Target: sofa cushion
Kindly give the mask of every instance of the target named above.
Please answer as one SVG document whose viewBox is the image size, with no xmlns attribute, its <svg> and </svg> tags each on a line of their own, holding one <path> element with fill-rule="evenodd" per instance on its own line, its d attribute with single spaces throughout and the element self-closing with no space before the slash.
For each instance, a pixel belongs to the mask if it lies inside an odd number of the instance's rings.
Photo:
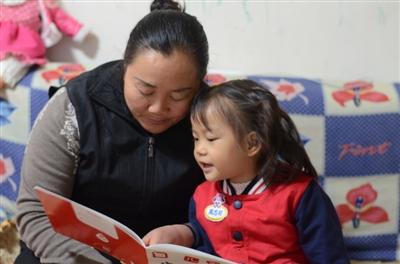
<svg viewBox="0 0 400 264">
<path fill-rule="evenodd" d="M 216 84 L 229 79 L 248 78 L 256 81 L 274 93 L 282 106 L 290 115 L 298 128 L 307 151 L 320 176 L 320 183 L 331 198 L 337 210 L 342 226 L 349 254 L 352 259 L 365 260 L 380 260 L 389 261 L 400 260 L 399 222 L 400 178 L 400 83 L 380 83 L 364 81 L 341 81 L 315 80 L 282 76 L 256 76 L 213 73 L 207 76 L 206 81 L 211 84 Z M 48 99 L 48 86 L 53 85 L 59 86 L 83 71 L 92 67 L 73 64 L 50 63 L 45 66 L 31 70 L 14 90 L 7 90 L 5 96 L 0 101 L 0 222 L 5 219 L 12 218 L 15 212 L 15 201 L 17 197 L 21 166 L 25 145 L 36 117 Z"/>
<path fill-rule="evenodd" d="M 16 209 L 15 203 L 18 193 L 18 187 L 20 180 L 20 173 L 25 145 L 27 142 L 30 131 L 38 114 L 48 100 L 48 92 L 49 86 L 60 86 L 70 79 L 85 71 L 87 67 L 77 64 L 53 63 L 49 63 L 45 66 L 39 68 L 33 67 L 14 89 L 7 89 L 0 97 L 0 191 L 0 222 L 13 217 Z"/>
</svg>

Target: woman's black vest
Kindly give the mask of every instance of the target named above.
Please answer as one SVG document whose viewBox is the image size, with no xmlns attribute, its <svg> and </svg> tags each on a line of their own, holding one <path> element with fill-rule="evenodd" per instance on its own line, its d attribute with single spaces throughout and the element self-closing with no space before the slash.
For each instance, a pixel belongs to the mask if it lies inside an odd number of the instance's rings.
<svg viewBox="0 0 400 264">
<path fill-rule="evenodd" d="M 145 131 L 132 116 L 125 102 L 123 95 L 123 63 L 119 61 L 105 64 L 70 81 L 67 85 L 68 95 L 75 108 L 78 122 L 80 137 L 80 148 L 79 163 L 75 178 L 72 199 L 93 209 L 103 213 L 127 226 L 142 236 L 152 229 L 162 225 L 176 223 L 184 223 L 187 219 L 188 204 L 195 187 L 204 179 L 193 157 L 193 144 L 189 119 L 185 119 L 173 127 L 158 135 L 152 135 Z"/>
</svg>

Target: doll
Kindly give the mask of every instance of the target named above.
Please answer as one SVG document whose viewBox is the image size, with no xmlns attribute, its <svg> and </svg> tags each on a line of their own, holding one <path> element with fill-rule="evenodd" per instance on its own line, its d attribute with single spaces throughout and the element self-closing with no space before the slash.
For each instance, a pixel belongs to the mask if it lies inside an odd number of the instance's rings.
<svg viewBox="0 0 400 264">
<path fill-rule="evenodd" d="M 14 263 L 14 260 L 19 253 L 20 249 L 19 244 L 19 235 L 17 229 L 16 223 L 12 220 L 5 220 L 0 223 L 0 264 L 9 264 Z"/>
<path fill-rule="evenodd" d="M 83 41 L 89 30 L 58 6 L 55 0 L 0 0 L 0 7 L 1 11 L 0 22 L 0 90 L 9 87 L 14 87 L 19 80 L 26 74 L 31 65 L 42 65 L 47 62 L 45 57 L 46 49 L 54 45 L 61 39 L 62 35 L 60 31 L 64 34 L 71 37 L 76 41 Z"/>
</svg>

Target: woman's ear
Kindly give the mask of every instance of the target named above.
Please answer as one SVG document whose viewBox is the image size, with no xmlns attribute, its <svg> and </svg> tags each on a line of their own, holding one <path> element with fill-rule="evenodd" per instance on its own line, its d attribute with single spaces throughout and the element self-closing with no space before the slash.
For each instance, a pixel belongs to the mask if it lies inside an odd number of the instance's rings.
<svg viewBox="0 0 400 264">
<path fill-rule="evenodd" d="M 253 131 L 249 133 L 248 133 L 245 140 L 245 144 L 247 155 L 250 157 L 254 156 L 258 154 L 261 148 L 261 142 L 258 140 L 257 133 Z"/>
</svg>

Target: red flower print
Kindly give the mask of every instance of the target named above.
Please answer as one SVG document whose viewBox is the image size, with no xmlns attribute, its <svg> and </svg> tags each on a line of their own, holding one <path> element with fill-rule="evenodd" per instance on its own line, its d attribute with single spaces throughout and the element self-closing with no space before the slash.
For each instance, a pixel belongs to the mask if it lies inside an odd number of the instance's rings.
<svg viewBox="0 0 400 264">
<path fill-rule="evenodd" d="M 204 80 L 208 85 L 212 86 L 217 85 L 225 81 L 226 81 L 226 79 L 223 75 L 219 74 L 207 74 L 204 79 Z"/>
<path fill-rule="evenodd" d="M 17 191 L 17 187 L 15 183 L 11 178 L 11 176 L 15 173 L 15 169 L 14 164 L 11 158 L 10 157 L 4 158 L 2 153 L 1 155 L 0 153 L 0 184 L 2 184 L 5 182 L 9 182 L 7 183 L 11 184 L 13 191 Z"/>
<path fill-rule="evenodd" d="M 63 84 L 67 81 L 79 75 L 86 70 L 82 65 L 78 64 L 64 64 L 60 66 L 53 70 L 49 70 L 42 73 L 42 77 L 48 82 L 50 82 L 54 80 L 59 80 L 59 84 Z"/>
<path fill-rule="evenodd" d="M 343 224 L 351 220 L 354 228 L 358 228 L 362 221 L 375 224 L 383 222 L 387 222 L 389 220 L 387 212 L 383 208 L 373 205 L 379 195 L 369 182 L 356 188 L 352 189 L 347 193 L 346 197 L 347 203 L 345 204 L 340 204 L 336 207 L 339 217 L 341 224 Z"/>
<path fill-rule="evenodd" d="M 361 105 L 361 101 L 363 100 L 376 103 L 381 102 L 387 101 L 389 100 L 388 96 L 380 92 L 372 91 L 374 87 L 372 83 L 367 82 L 363 81 L 354 81 L 345 83 L 343 87 L 339 90 L 332 93 L 333 99 L 337 102 L 343 107 L 347 101 L 353 100 L 356 107 L 358 107 Z"/>
<path fill-rule="evenodd" d="M 297 82 L 291 82 L 284 79 L 280 79 L 279 81 L 265 80 L 262 81 L 264 85 L 266 85 L 269 89 L 276 97 L 278 101 L 290 101 L 296 98 L 301 98 L 307 106 L 309 102 L 309 100 L 303 93 L 305 92 L 305 88 L 301 83 Z"/>
</svg>

